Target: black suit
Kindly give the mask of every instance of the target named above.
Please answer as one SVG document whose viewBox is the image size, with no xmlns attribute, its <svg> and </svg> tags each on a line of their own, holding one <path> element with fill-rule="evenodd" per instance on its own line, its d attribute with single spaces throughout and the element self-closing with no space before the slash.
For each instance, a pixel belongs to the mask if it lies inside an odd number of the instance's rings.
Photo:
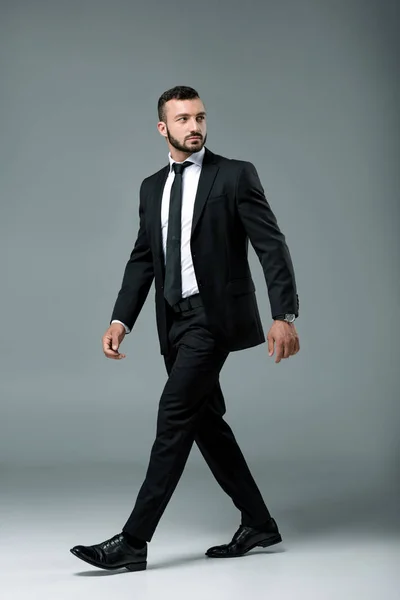
<svg viewBox="0 0 400 600">
<path fill-rule="evenodd" d="M 140 225 L 137 240 L 125 269 L 122 285 L 115 304 L 111 320 L 118 319 L 132 329 L 155 278 L 156 315 L 160 346 L 169 376 L 160 401 L 156 436 L 145 481 L 141 489 L 134 509 L 124 529 L 133 535 L 150 541 L 160 517 L 180 477 L 194 440 L 198 446 L 217 480 L 242 513 L 242 523 L 249 525 L 262 524 L 270 516 L 231 430 L 222 417 L 225 412 L 225 403 L 219 383 L 219 373 L 230 351 L 234 351 L 258 345 L 265 341 L 247 256 L 249 239 L 259 257 L 267 285 L 272 317 L 288 312 L 298 315 L 299 304 L 293 267 L 288 248 L 267 201 L 255 168 L 250 162 L 230 159 L 214 154 L 206 148 L 195 201 L 191 239 L 191 251 L 196 278 L 203 307 L 178 315 L 172 311 L 166 302 L 163 293 L 165 266 L 161 234 L 161 203 L 163 190 L 169 171 L 168 165 L 144 180 L 141 186 L 139 207 Z"/>
</svg>

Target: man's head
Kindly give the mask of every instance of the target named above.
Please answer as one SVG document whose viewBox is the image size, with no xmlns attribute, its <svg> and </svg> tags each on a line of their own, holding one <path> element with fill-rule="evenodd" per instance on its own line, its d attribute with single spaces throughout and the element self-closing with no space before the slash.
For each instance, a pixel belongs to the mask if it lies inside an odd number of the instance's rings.
<svg viewBox="0 0 400 600">
<path fill-rule="evenodd" d="M 172 157 L 179 162 L 191 154 L 200 151 L 206 142 L 206 114 L 204 104 L 200 99 L 198 93 L 193 88 L 184 86 L 176 86 L 162 94 L 158 101 L 158 112 L 159 122 L 157 126 L 158 130 L 162 136 L 166 138 Z"/>
</svg>

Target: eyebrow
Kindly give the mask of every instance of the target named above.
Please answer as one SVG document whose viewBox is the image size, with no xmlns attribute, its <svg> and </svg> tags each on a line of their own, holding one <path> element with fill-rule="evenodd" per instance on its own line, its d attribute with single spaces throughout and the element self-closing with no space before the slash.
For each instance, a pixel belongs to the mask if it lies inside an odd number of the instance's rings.
<svg viewBox="0 0 400 600">
<path fill-rule="evenodd" d="M 188 113 L 182 113 L 178 114 L 174 117 L 176 118 L 184 116 L 190 116 L 190 114 Z M 196 114 L 198 115 L 195 116 L 199 116 L 206 115 L 206 113 L 207 112 L 203 111 Z"/>
</svg>

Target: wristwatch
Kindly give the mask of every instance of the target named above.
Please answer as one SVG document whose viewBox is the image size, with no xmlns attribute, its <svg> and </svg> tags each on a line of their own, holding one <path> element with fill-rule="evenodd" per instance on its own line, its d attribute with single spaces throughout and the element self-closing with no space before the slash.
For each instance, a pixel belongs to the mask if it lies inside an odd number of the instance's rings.
<svg viewBox="0 0 400 600">
<path fill-rule="evenodd" d="M 272 318 L 275 320 L 281 320 L 285 321 L 289 323 L 293 323 L 294 322 L 296 318 L 295 314 L 290 313 L 286 313 L 286 314 L 277 315 Z"/>
</svg>

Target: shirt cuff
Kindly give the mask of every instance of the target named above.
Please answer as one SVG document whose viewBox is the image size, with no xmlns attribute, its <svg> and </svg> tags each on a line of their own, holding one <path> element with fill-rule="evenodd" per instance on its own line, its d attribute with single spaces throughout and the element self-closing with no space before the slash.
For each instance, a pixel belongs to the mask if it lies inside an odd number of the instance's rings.
<svg viewBox="0 0 400 600">
<path fill-rule="evenodd" d="M 126 334 L 130 333 L 131 330 L 121 321 L 119 320 L 112 320 L 111 323 L 119 323 L 123 325 L 125 329 L 126 333 Z"/>
</svg>

